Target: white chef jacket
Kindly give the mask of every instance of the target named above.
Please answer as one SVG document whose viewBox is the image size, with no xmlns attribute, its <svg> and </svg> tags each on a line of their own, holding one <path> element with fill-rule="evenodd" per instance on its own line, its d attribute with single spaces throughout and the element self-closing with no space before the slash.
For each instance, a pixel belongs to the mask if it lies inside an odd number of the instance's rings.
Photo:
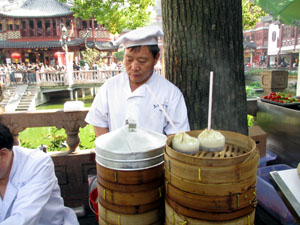
<svg viewBox="0 0 300 225">
<path fill-rule="evenodd" d="M 26 149 L 16 146 L 13 149 L 14 157 L 9 179 L 4 197 L 2 200 L 0 197 L 0 225 L 79 225 L 75 212 L 71 209 L 64 206 L 64 202 L 61 195 L 57 179 L 54 172 L 54 165 L 50 156 L 39 150 L 33 149 Z"/>
<path fill-rule="evenodd" d="M 163 107 L 173 122 L 178 131 L 190 131 L 188 120 L 186 105 L 181 91 L 173 84 L 166 79 L 154 72 L 147 82 L 139 87 L 133 92 L 130 89 L 128 74 L 124 72 L 107 80 L 100 88 L 85 119 L 86 122 L 98 127 L 107 127 L 110 132 L 125 125 L 127 120 L 134 120 L 141 127 L 167 135 L 176 133 L 176 132 L 166 118 L 159 106 L 156 98 Z M 154 98 L 144 84 L 147 84 L 155 95 Z"/>
</svg>

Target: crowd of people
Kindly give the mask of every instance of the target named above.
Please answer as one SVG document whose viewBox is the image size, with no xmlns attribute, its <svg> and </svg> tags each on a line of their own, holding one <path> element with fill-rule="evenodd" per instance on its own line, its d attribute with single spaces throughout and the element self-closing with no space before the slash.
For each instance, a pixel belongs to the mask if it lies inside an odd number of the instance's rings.
<svg viewBox="0 0 300 225">
<path fill-rule="evenodd" d="M 27 63 L 23 63 L 1 64 L 0 67 L 0 84 L 7 84 L 24 83 L 28 83 L 28 84 L 36 82 L 36 73 L 55 72 L 59 73 L 66 72 L 66 65 L 50 65 L 42 63 Z M 123 69 L 122 63 L 117 64 L 113 62 L 109 65 L 105 64 L 98 65 L 100 64 L 95 63 L 90 66 L 85 62 L 83 66 L 76 62 L 73 62 L 73 70 L 76 71 L 104 70 L 119 70 Z"/>
</svg>

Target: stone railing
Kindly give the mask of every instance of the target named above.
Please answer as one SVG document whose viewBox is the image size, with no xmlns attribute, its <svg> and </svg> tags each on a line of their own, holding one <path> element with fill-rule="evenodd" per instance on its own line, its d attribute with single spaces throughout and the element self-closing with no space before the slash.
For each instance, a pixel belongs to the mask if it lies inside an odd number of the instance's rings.
<svg viewBox="0 0 300 225">
<path fill-rule="evenodd" d="M 86 110 L 71 112 L 65 112 L 62 110 L 52 110 L 29 112 L 24 112 L 4 113 L 0 114 L 0 122 L 6 125 L 11 131 L 14 137 L 14 144 L 18 146 L 18 136 L 20 132 L 27 128 L 32 127 L 46 127 L 53 126 L 59 129 L 64 128 L 66 132 L 67 136 L 67 142 L 69 149 L 68 153 L 75 152 L 79 145 L 80 139 L 78 135 L 80 126 L 82 128 L 87 125 L 84 120 L 87 113 L 89 109 L 84 109 Z"/>
<path fill-rule="evenodd" d="M 37 84 L 46 83 L 62 83 L 62 85 L 65 81 L 66 80 L 65 77 L 66 76 L 65 73 L 61 72 L 53 71 L 49 72 L 51 71 L 47 72 L 36 72 L 36 80 Z"/>
<path fill-rule="evenodd" d="M 89 70 L 87 71 L 81 70 L 77 71 L 73 71 L 73 78 L 74 84 L 88 83 L 91 82 L 104 83 L 107 79 L 116 75 L 122 72 L 121 70 Z"/>
<path fill-rule="evenodd" d="M 73 84 L 92 83 L 103 83 L 109 78 L 118 74 L 123 71 L 119 70 L 80 70 L 76 71 L 73 71 L 72 74 Z M 68 85 L 67 73 L 65 72 L 51 71 L 47 72 L 36 72 L 36 82 L 37 84 L 46 85 L 60 84 L 64 85 Z"/>
</svg>

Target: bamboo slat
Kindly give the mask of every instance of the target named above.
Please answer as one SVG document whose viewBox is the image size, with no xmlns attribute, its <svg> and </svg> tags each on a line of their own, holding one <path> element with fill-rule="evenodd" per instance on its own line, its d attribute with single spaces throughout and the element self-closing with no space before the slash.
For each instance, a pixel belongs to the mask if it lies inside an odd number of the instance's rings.
<svg viewBox="0 0 300 225">
<path fill-rule="evenodd" d="M 104 207 L 99 203 L 98 202 L 99 214 L 99 223 L 101 219 L 101 221 L 105 221 L 107 223 L 105 224 L 120 225 L 145 225 L 158 224 L 163 220 L 162 215 L 163 217 L 163 210 L 160 208 L 150 211 L 145 213 L 132 215 L 128 214 L 121 214 L 113 212 L 109 210 Z"/>
<path fill-rule="evenodd" d="M 104 179 L 104 180 L 116 183 L 123 184 L 142 184 L 151 182 L 155 180 L 159 179 L 164 176 L 164 167 L 163 163 L 153 168 L 152 168 L 141 170 L 130 171 L 116 170 L 110 169 L 102 166 L 98 164 L 96 164 L 97 171 L 97 175 Z"/>
<path fill-rule="evenodd" d="M 247 207 L 253 204 L 256 200 L 256 192 L 255 185 L 248 190 L 242 193 L 238 194 L 229 195 L 221 196 L 212 196 L 194 194 L 187 192 L 185 192 L 177 188 L 170 184 L 166 184 L 169 186 L 165 188 L 168 190 L 166 194 L 168 197 L 184 207 L 202 211 L 213 212 L 231 212 L 243 208 Z"/>
<path fill-rule="evenodd" d="M 174 135 L 168 137 L 166 146 L 165 151 L 169 156 L 178 160 L 184 162 L 199 166 L 224 166 L 236 164 L 239 164 L 248 159 L 248 158 L 255 150 L 256 146 L 255 141 L 247 136 L 238 133 L 227 131 L 223 131 L 219 130 L 225 137 L 226 145 L 223 150 L 219 152 L 215 152 L 199 151 L 199 153 L 192 155 L 190 155 L 178 152 L 172 149 L 172 140 Z M 187 132 L 190 136 L 197 137 L 203 131 L 201 130 L 195 130 L 193 131 Z"/>
<path fill-rule="evenodd" d="M 191 225 L 254 225 L 255 215 L 255 210 L 252 211 L 249 215 L 243 216 L 239 218 L 227 221 L 210 221 L 195 219 L 190 217 L 184 216 L 176 212 L 166 201 L 165 204 L 165 225 L 184 225 L 182 224 Z"/>
<path fill-rule="evenodd" d="M 179 177 L 172 174 L 166 169 L 165 172 L 165 176 L 166 182 L 170 183 L 174 186 L 178 188 L 187 192 L 203 195 L 207 195 L 220 196 L 235 194 L 242 193 L 249 189 L 252 186 L 256 184 L 256 174 L 254 174 L 250 177 L 238 183 L 234 183 L 214 184 L 205 184 L 198 182 L 192 182 L 188 180 Z"/>
<path fill-rule="evenodd" d="M 196 210 L 184 207 L 166 196 L 166 200 L 170 207 L 171 207 L 178 213 L 185 216 L 193 218 L 202 220 L 215 221 L 226 221 L 236 219 L 250 214 L 254 211 L 256 206 L 256 202 L 255 202 L 251 205 L 245 208 L 227 213 L 221 213 L 211 212 Z"/>
<path fill-rule="evenodd" d="M 256 174 L 257 169 L 259 162 L 259 154 L 256 149 L 253 154 L 250 155 L 248 160 L 238 164 L 229 165 L 225 166 L 200 166 L 184 162 L 176 159 L 169 156 L 166 151 L 164 155 L 165 159 L 165 169 L 174 175 L 183 178 L 192 182 L 199 182 L 209 184 L 235 183 L 240 182 Z"/>
<path fill-rule="evenodd" d="M 128 193 L 113 191 L 105 188 L 98 183 L 97 188 L 98 190 L 98 194 L 99 198 L 100 196 L 106 201 L 113 204 L 123 206 L 136 206 L 143 205 L 155 202 L 164 197 L 165 190 L 164 189 L 164 184 L 160 187 L 145 191 L 137 192 L 128 192 Z"/>
</svg>

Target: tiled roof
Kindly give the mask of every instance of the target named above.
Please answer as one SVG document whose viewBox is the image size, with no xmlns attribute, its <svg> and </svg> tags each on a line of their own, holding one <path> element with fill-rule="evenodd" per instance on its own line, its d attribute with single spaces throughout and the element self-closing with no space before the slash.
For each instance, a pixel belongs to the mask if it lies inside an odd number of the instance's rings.
<svg viewBox="0 0 300 225">
<path fill-rule="evenodd" d="M 26 48 L 30 49 L 35 48 L 46 48 L 61 47 L 61 43 L 58 41 L 41 41 L 23 42 L 15 42 L 4 40 L 6 41 L 0 41 L 0 49 L 3 48 Z M 83 38 L 77 38 L 79 39 L 70 40 L 72 41 L 68 42 L 68 46 L 77 46 L 83 43 L 84 43 L 85 39 Z"/>
<path fill-rule="evenodd" d="M 11 17 L 20 18 L 40 18 L 64 16 L 68 15 L 72 15 L 70 8 L 67 4 L 59 2 L 58 0 L 26 0 L 20 8 L 11 11 L 5 12 L 1 12 L 0 15 Z"/>
</svg>

